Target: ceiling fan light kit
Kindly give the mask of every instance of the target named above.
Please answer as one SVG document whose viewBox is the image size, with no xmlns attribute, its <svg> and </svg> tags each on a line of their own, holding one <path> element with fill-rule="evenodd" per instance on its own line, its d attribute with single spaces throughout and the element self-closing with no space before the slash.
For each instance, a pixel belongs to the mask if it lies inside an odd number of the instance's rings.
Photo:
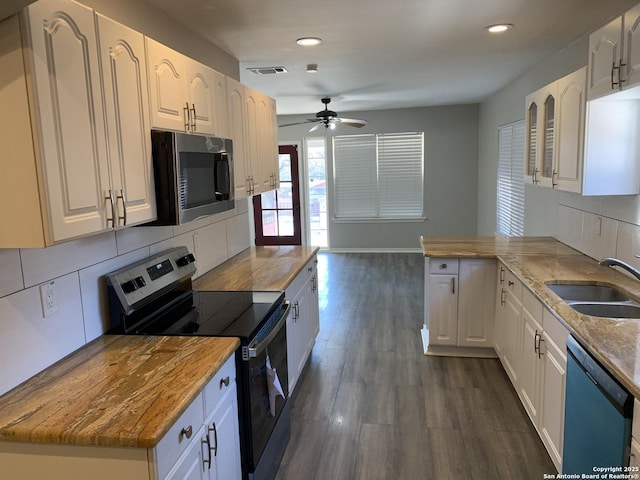
<svg viewBox="0 0 640 480">
<path fill-rule="evenodd" d="M 316 73 L 318 72 L 318 68 L 317 64 L 307 64 L 306 71 L 308 73 Z"/>
<path fill-rule="evenodd" d="M 305 121 L 281 125 L 278 127 L 284 127 L 302 124 L 315 123 L 315 124 L 309 131 L 311 132 L 316 130 L 323 125 L 327 129 L 335 129 L 337 125 L 344 125 L 359 128 L 368 124 L 368 121 L 361 119 L 354 119 L 338 117 L 338 114 L 334 111 L 328 109 L 328 105 L 331 101 L 331 99 L 327 97 L 321 99 L 321 101 L 325 106 L 324 110 L 317 112 L 314 119 L 306 119 Z"/>
</svg>

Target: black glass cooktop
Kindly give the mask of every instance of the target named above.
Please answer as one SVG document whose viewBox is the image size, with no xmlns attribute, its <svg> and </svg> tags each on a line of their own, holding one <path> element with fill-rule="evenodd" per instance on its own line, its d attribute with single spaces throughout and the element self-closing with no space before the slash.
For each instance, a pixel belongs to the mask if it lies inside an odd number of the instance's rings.
<svg viewBox="0 0 640 480">
<path fill-rule="evenodd" d="M 252 337 L 259 329 L 277 310 L 281 309 L 284 301 L 284 292 L 198 291 L 190 291 L 183 294 L 171 304 L 159 309 L 152 314 L 134 323 L 132 318 L 126 319 L 130 326 L 127 333 L 134 334 L 167 335 L 219 336 L 231 336 L 246 339 Z"/>
</svg>

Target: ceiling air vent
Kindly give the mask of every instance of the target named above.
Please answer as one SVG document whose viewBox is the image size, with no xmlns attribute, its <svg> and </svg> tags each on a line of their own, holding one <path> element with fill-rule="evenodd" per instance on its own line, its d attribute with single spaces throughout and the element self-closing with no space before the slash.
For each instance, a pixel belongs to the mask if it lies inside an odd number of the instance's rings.
<svg viewBox="0 0 640 480">
<path fill-rule="evenodd" d="M 276 74 L 287 73 L 287 69 L 283 66 L 278 66 L 276 67 L 266 67 L 248 68 L 246 69 L 254 74 L 259 75 L 269 75 Z"/>
</svg>

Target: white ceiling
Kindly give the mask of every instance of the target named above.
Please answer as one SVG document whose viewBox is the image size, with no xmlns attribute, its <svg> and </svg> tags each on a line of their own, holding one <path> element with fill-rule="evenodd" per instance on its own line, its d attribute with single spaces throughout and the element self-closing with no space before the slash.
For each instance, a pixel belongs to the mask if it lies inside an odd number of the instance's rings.
<svg viewBox="0 0 640 480">
<path fill-rule="evenodd" d="M 148 0 L 229 53 L 240 61 L 241 81 L 277 99 L 278 114 L 313 113 L 322 109 L 321 96 L 332 96 L 331 108 L 339 112 L 479 102 L 547 57 L 634 4 L 636 0 L 285 0 Z M 285 66 L 289 73 L 258 76 L 248 72 L 248 67 Z M 501 36 L 488 34 L 482 27 L 506 21 L 516 26 Z M 318 47 L 299 47 L 294 40 L 304 36 L 319 36 L 325 41 Z M 314 74 L 304 72 L 308 63 L 317 63 L 319 72 Z"/>
</svg>

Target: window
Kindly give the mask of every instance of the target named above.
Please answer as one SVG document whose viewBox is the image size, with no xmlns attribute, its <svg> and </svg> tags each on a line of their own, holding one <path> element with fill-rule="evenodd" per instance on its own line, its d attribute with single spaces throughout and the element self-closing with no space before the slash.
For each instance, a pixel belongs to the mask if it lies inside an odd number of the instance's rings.
<svg viewBox="0 0 640 480">
<path fill-rule="evenodd" d="M 337 136 L 333 138 L 334 179 L 335 191 L 335 209 L 336 219 L 354 220 L 379 219 L 392 220 L 421 219 L 423 215 L 424 149 L 424 133 L 398 133 L 390 134 Z"/>
<path fill-rule="evenodd" d="M 519 121 L 499 128 L 498 165 L 497 192 L 497 231 L 507 235 L 520 236 L 524 235 L 524 170 L 525 148 L 525 130 L 524 121 Z"/>
</svg>

